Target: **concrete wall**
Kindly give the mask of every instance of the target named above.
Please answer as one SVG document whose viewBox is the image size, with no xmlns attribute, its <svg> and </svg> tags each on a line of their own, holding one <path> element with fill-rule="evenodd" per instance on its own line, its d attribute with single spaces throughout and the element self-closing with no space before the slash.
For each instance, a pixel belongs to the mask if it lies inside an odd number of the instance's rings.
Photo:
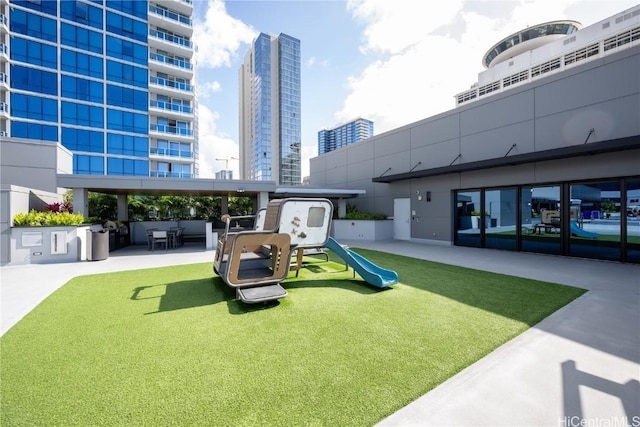
<svg viewBox="0 0 640 427">
<path fill-rule="evenodd" d="M 46 204 L 57 202 L 63 200 L 60 194 L 36 190 L 12 185 L 0 187 L 0 265 L 11 261 L 12 248 L 11 243 L 11 229 L 15 215 L 33 210 L 41 211 L 46 209 Z"/>
<path fill-rule="evenodd" d="M 378 241 L 393 240 L 393 220 L 351 220 L 345 219 L 343 220 L 333 220 L 330 234 L 338 241 L 347 240 Z"/>
<path fill-rule="evenodd" d="M 541 162 L 386 183 L 373 183 L 372 178 L 382 175 L 391 175 L 423 170 L 504 157 L 515 144 L 509 155 L 524 154 L 584 144 L 591 128 L 595 129 L 586 142 L 592 143 L 640 135 L 640 45 L 570 69 L 425 119 L 311 159 L 310 164 L 310 185 L 316 186 L 365 189 L 367 194 L 351 201 L 360 211 L 381 212 L 393 217 L 393 198 L 411 197 L 411 209 L 417 212 L 411 226 L 411 238 L 452 241 L 452 190 L 478 187 L 544 183 L 570 180 L 597 179 L 640 175 L 640 154 L 637 150 Z M 431 191 L 431 202 L 416 198 L 416 191 Z"/>
<path fill-rule="evenodd" d="M 54 193 L 63 192 L 57 186 L 56 173 L 73 174 L 72 154 L 61 145 L 57 144 L 17 138 L 3 138 L 0 148 L 0 180 L 3 185 L 14 185 Z"/>
<path fill-rule="evenodd" d="M 13 227 L 10 231 L 10 260 L 6 265 L 57 263 L 87 260 L 87 231 L 97 231 L 103 229 L 99 224 L 82 226 L 21 227 Z M 57 241 L 52 237 L 56 233 Z"/>
<path fill-rule="evenodd" d="M 44 210 L 46 204 L 62 200 L 63 190 L 56 187 L 56 173 L 72 173 L 72 154 L 61 145 L 14 138 L 3 138 L 0 146 L 0 264 L 9 263 L 11 254 L 11 228 L 13 217 L 18 213 L 33 210 Z"/>
</svg>

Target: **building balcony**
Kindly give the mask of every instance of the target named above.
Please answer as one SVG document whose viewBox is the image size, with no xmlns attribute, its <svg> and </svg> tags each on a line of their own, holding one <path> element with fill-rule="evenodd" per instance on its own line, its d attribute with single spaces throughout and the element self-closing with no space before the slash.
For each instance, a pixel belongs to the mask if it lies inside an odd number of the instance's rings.
<svg viewBox="0 0 640 427">
<path fill-rule="evenodd" d="M 176 150 L 164 148 L 150 147 L 150 157 L 155 158 L 170 159 L 186 161 L 192 161 L 194 158 L 193 152 L 189 151 L 180 150 Z"/>
<path fill-rule="evenodd" d="M 176 138 L 180 138 L 184 140 L 193 140 L 193 131 L 190 129 L 174 126 L 158 124 L 153 124 L 153 122 L 150 126 L 150 132 L 161 135 L 167 137 Z"/>
<path fill-rule="evenodd" d="M 193 87 L 187 83 L 178 82 L 164 78 L 155 76 L 150 76 L 150 85 L 151 92 L 158 93 L 169 96 L 174 96 L 179 93 L 181 98 L 192 98 L 194 94 Z"/>
<path fill-rule="evenodd" d="M 5 117 L 7 117 L 8 116 L 10 112 L 9 109 L 9 105 L 5 102 L 1 102 L 0 100 L 0 116 Z"/>
<path fill-rule="evenodd" d="M 0 43 L 0 57 L 5 59 L 8 60 L 9 58 L 9 54 L 8 47 L 6 44 L 2 43 Z"/>
<path fill-rule="evenodd" d="M 175 172 L 161 171 L 152 171 L 154 170 L 150 171 L 150 176 L 152 177 L 165 178 L 192 178 L 194 174 L 190 173 Z"/>
<path fill-rule="evenodd" d="M 193 25 L 192 20 L 190 17 L 174 11 L 158 7 L 152 4 L 149 4 L 148 9 L 149 13 L 148 18 L 150 24 L 162 27 L 170 31 L 191 36 L 193 32 Z"/>
<path fill-rule="evenodd" d="M 2 72 L 0 72 L 0 87 L 5 87 L 3 88 L 9 89 L 9 79 L 7 74 Z"/>
<path fill-rule="evenodd" d="M 3 34 L 8 33 L 9 30 L 8 25 L 8 20 L 7 16 L 2 13 L 0 13 L 0 34 Z"/>
<path fill-rule="evenodd" d="M 150 112 L 156 112 L 160 115 L 164 117 L 185 120 L 192 120 L 194 112 L 192 107 L 188 105 L 172 103 L 167 101 L 161 100 L 151 99 L 149 102 Z"/>
<path fill-rule="evenodd" d="M 158 4 L 175 12 L 179 13 L 188 17 L 192 16 L 193 12 L 193 0 L 151 0 L 150 3 Z"/>
<path fill-rule="evenodd" d="M 181 60 L 168 56 L 154 52 L 149 52 L 149 58 L 150 60 L 149 65 L 152 70 L 158 71 L 178 77 L 191 79 L 193 76 L 193 64 L 188 61 Z"/>
<path fill-rule="evenodd" d="M 150 28 L 148 42 L 151 47 L 161 50 L 171 52 L 175 52 L 187 58 L 191 58 L 193 55 L 193 44 L 189 39 Z"/>
</svg>

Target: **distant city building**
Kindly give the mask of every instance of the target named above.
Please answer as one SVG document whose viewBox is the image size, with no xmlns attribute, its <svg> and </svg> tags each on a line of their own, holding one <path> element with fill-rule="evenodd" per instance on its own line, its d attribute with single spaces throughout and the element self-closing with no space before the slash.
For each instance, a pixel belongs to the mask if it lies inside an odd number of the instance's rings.
<svg viewBox="0 0 640 427">
<path fill-rule="evenodd" d="M 358 118 L 346 123 L 342 124 L 330 129 L 325 129 L 318 132 L 318 155 L 323 154 L 353 143 L 372 137 L 374 133 L 374 125 L 372 121 L 362 118 Z"/>
<path fill-rule="evenodd" d="M 215 173 L 215 179 L 228 180 L 232 180 L 233 178 L 233 170 L 221 170 Z"/>
<path fill-rule="evenodd" d="M 179 0 L 137 1 L 107 0 L 103 2 L 9 0 L 0 2 L 0 137 L 60 143 L 73 153 L 73 174 L 167 177 L 191 178 L 198 175 L 196 110 L 194 89 L 192 2 Z"/>
<path fill-rule="evenodd" d="M 261 33 L 254 41 L 245 56 L 244 62 L 239 71 L 239 88 L 240 92 L 239 115 L 240 179 L 273 181 L 282 185 L 299 185 L 301 181 L 301 92 L 300 41 L 283 33 L 277 36 Z"/>
</svg>

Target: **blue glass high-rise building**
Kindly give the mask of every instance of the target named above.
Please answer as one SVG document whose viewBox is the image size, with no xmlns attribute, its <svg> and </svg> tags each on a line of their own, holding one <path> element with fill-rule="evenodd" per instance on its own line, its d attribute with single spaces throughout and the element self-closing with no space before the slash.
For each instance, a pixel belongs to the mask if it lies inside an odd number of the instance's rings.
<svg viewBox="0 0 640 427">
<path fill-rule="evenodd" d="M 318 154 L 320 155 L 334 150 L 341 147 L 372 137 L 374 132 L 374 125 L 372 121 L 362 118 L 357 118 L 347 123 L 341 124 L 329 129 L 324 129 L 318 132 Z"/>
<path fill-rule="evenodd" d="M 300 40 L 284 34 L 277 36 L 261 33 L 254 41 L 239 71 L 240 100 L 239 104 L 240 170 L 240 179 L 273 181 L 283 185 L 297 185 L 301 183 L 301 95 Z"/>
<path fill-rule="evenodd" d="M 0 136 L 20 139 L 45 141 L 61 144 L 73 153 L 73 170 L 75 174 L 174 177 L 197 177 L 197 129 L 196 100 L 193 85 L 192 0 L 141 1 L 137 0 L 39 0 L 2 0 L 0 4 Z"/>
</svg>

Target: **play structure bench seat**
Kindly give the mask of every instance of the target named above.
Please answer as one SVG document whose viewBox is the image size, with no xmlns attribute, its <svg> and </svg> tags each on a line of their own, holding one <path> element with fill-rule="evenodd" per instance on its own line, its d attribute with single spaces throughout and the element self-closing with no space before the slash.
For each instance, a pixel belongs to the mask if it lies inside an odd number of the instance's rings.
<svg viewBox="0 0 640 427">
<path fill-rule="evenodd" d="M 241 288 L 237 289 L 237 296 L 243 301 L 252 303 L 265 302 L 286 297 L 288 292 L 279 284 L 272 284 L 272 285 Z"/>
</svg>

